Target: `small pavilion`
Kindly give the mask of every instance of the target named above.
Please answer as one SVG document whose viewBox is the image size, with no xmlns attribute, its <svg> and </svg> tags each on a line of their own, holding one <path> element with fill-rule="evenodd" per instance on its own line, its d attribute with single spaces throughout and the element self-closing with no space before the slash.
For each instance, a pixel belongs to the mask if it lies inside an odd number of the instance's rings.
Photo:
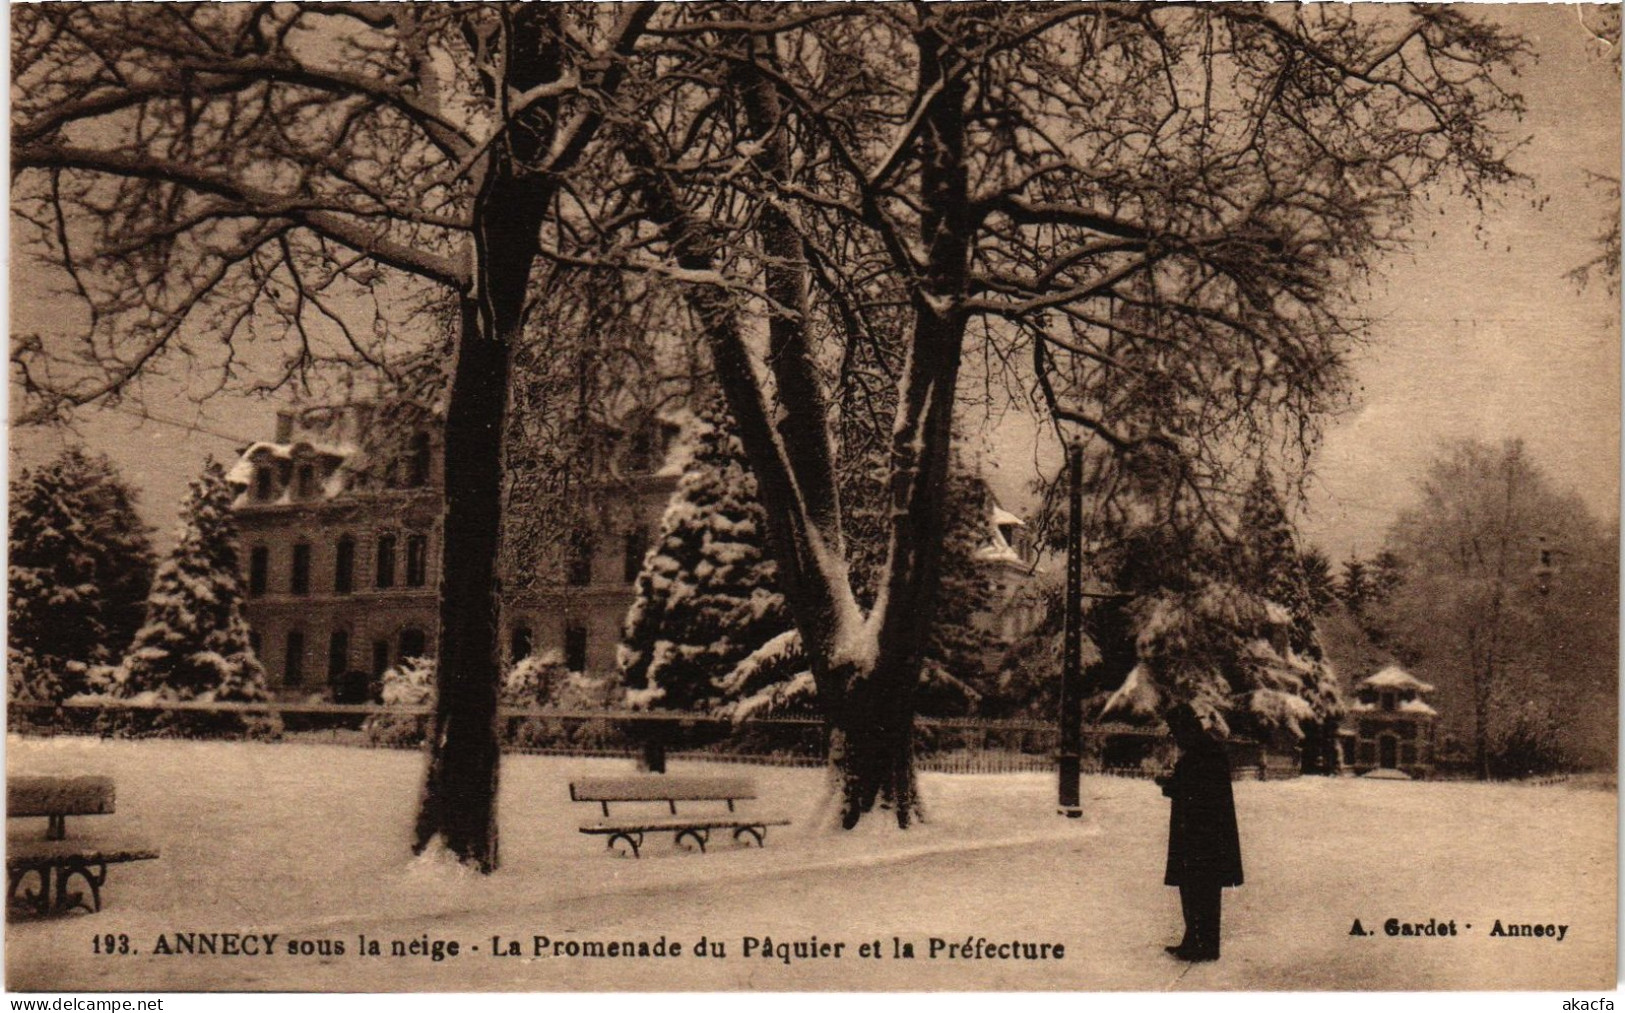
<svg viewBox="0 0 1625 1013">
<path fill-rule="evenodd" d="M 1396 771 L 1417 779 L 1428 777 L 1433 768 L 1439 714 L 1424 698 L 1435 690 L 1432 685 L 1416 678 L 1396 665 L 1389 665 L 1355 685 L 1356 701 L 1350 708 L 1349 718 L 1355 727 L 1352 763 L 1355 772 L 1362 775 L 1375 771 Z"/>
</svg>

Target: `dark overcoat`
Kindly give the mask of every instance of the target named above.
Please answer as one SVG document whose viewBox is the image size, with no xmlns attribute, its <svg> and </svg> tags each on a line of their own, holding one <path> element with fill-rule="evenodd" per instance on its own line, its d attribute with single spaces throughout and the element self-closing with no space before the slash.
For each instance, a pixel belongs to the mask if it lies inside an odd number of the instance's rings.
<svg viewBox="0 0 1625 1013">
<path fill-rule="evenodd" d="M 1214 885 L 1239 886 L 1244 881 L 1228 757 L 1222 744 L 1203 735 L 1182 751 L 1170 776 L 1164 781 L 1163 791 L 1172 801 L 1165 883 L 1172 886 Z"/>
</svg>

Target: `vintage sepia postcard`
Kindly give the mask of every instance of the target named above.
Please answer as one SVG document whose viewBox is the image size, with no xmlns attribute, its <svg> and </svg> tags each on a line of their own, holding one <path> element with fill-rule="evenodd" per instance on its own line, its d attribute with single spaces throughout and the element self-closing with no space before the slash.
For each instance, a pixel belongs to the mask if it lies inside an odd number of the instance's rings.
<svg viewBox="0 0 1625 1013">
<path fill-rule="evenodd" d="M 1620 356 L 1620 7 L 1588 4 L 696 3 L 49 3 L 12 5 L 5 989 L 39 993 L 1603 991 L 1617 985 Z"/>
</svg>

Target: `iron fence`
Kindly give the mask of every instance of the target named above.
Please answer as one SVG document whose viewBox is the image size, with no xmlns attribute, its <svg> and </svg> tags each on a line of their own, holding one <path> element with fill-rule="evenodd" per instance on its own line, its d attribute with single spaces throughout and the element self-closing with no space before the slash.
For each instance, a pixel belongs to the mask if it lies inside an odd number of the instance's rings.
<svg viewBox="0 0 1625 1013">
<path fill-rule="evenodd" d="M 362 748 L 419 749 L 426 743 L 433 718 L 432 705 L 396 706 L 275 701 L 236 703 L 184 701 L 139 702 L 102 700 L 53 703 L 14 700 L 9 702 L 8 731 L 30 736 L 177 737 L 331 743 Z M 702 713 L 622 710 L 569 710 L 502 706 L 497 715 L 504 751 L 518 754 L 646 758 L 654 746 L 667 758 L 784 766 L 819 766 L 826 760 L 825 722 L 811 714 L 760 716 L 737 721 Z M 1057 726 L 1040 721 L 921 717 L 916 718 L 915 757 L 921 770 L 976 774 L 1053 771 L 1058 744 Z M 1129 726 L 1112 724 L 1084 728 L 1084 770 L 1145 777 L 1168 764 L 1171 748 L 1164 735 Z"/>
</svg>

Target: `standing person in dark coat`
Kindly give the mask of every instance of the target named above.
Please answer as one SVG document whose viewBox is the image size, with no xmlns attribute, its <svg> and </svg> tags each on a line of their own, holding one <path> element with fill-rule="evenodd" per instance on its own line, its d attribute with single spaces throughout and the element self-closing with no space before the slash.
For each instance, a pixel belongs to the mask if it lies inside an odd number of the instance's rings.
<svg viewBox="0 0 1625 1013">
<path fill-rule="evenodd" d="M 1188 705 L 1178 705 L 1164 718 L 1181 753 L 1170 775 L 1156 779 L 1172 802 L 1165 884 L 1179 887 L 1186 930 L 1182 942 L 1165 949 L 1186 961 L 1212 961 L 1220 956 L 1221 888 L 1242 885 L 1243 877 L 1228 758 L 1223 745 L 1211 736 Z"/>
</svg>

